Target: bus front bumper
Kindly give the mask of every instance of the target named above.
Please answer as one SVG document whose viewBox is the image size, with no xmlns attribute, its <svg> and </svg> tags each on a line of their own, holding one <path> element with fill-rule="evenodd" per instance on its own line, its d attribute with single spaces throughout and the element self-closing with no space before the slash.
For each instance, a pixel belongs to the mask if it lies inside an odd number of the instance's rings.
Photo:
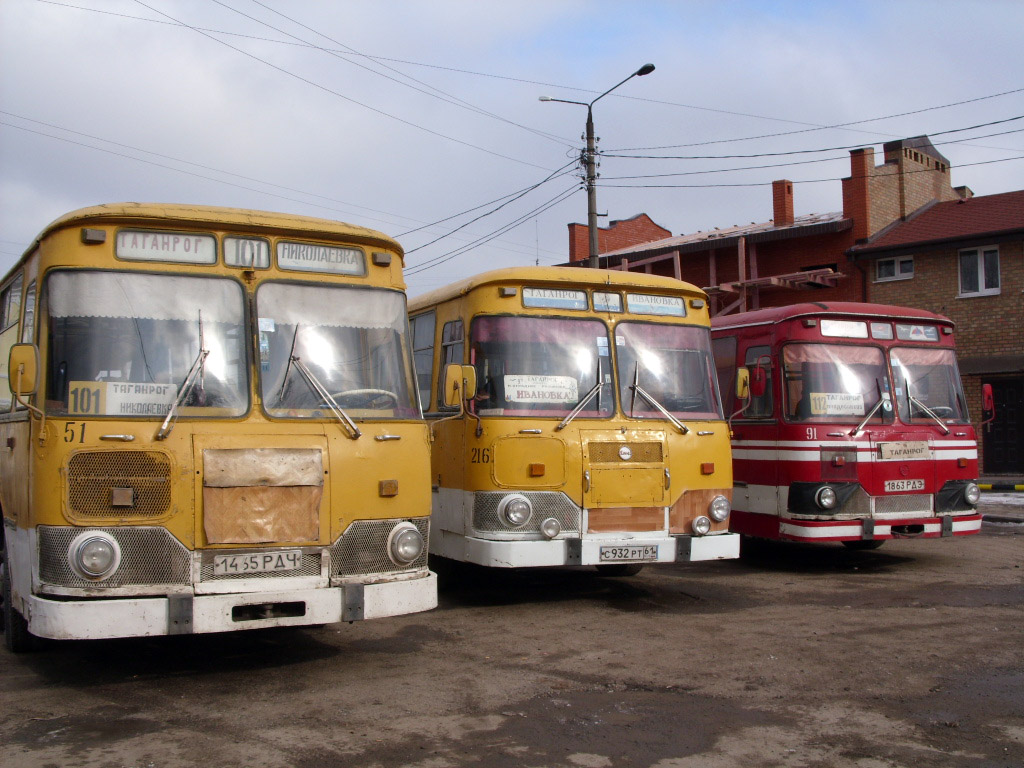
<svg viewBox="0 0 1024 768">
<path fill-rule="evenodd" d="M 428 610 L 437 606 L 437 581 L 435 573 L 429 572 L 424 576 L 408 580 L 369 584 L 351 584 L 338 587 L 237 594 L 189 595 L 111 599 L 55 600 L 33 595 L 25 598 L 24 605 L 30 632 L 36 636 L 54 639 L 96 639 L 210 633 L 283 626 L 303 626 L 388 617 Z"/>
<path fill-rule="evenodd" d="M 549 541 L 498 541 L 469 537 L 465 539 L 462 556 L 456 558 L 483 566 L 504 568 L 611 564 L 624 563 L 668 563 L 738 558 L 740 538 L 738 534 L 724 532 L 702 536 L 662 536 L 586 539 L 557 539 Z M 657 554 L 652 556 L 651 546 L 656 549 Z M 629 559 L 628 554 L 636 554 L 635 559 Z"/>
</svg>

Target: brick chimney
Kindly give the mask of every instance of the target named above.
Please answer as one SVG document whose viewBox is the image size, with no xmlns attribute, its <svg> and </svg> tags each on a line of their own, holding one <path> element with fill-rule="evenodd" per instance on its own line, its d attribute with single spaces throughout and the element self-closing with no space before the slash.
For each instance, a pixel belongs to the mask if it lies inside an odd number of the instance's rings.
<svg viewBox="0 0 1024 768">
<path fill-rule="evenodd" d="M 866 239 L 872 234 L 870 214 L 871 210 L 869 191 L 869 181 L 874 171 L 874 148 L 858 148 L 850 151 L 851 176 L 842 180 L 843 206 L 843 217 L 854 221 L 852 234 L 856 242 Z"/>
<path fill-rule="evenodd" d="M 775 227 L 791 226 L 794 222 L 793 186 L 790 180 L 775 180 L 772 185 L 773 197 L 773 218 Z"/>
</svg>

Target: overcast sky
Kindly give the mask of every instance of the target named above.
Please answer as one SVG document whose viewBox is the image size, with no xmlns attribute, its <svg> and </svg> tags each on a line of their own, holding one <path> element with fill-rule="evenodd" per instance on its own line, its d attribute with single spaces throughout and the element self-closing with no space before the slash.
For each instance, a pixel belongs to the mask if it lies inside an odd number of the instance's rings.
<svg viewBox="0 0 1024 768">
<path fill-rule="evenodd" d="M 772 179 L 793 179 L 796 215 L 842 210 L 839 178 L 849 174 L 848 149 L 926 133 L 952 163 L 952 181 L 982 195 L 1024 189 L 1024 118 L 1024 10 L 1019 0 L 900 2 L 631 2 L 434 0 L 428 2 L 273 0 L 1 0 L 0 5 L 0 275 L 9 268 L 43 227 L 61 214 L 90 204 L 127 201 L 198 203 L 299 213 L 347 221 L 395 235 L 407 250 L 408 283 L 413 294 L 498 266 L 559 263 L 568 259 L 568 222 L 586 223 L 586 201 L 577 166 L 587 108 L 538 100 L 539 95 L 588 102 L 650 61 L 657 70 L 627 82 L 593 106 L 602 157 L 597 202 L 602 224 L 644 213 L 675 234 L 770 219 Z M 642 159 L 637 156 L 761 155 L 741 158 Z"/>
</svg>

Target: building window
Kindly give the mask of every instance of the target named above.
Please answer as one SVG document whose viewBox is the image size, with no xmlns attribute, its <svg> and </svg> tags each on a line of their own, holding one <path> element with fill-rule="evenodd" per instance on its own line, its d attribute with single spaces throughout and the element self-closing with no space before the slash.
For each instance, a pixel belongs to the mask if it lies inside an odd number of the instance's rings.
<svg viewBox="0 0 1024 768">
<path fill-rule="evenodd" d="M 876 282 L 895 280 L 909 279 L 914 276 L 914 263 L 912 255 L 911 257 L 906 257 L 879 259 L 876 262 Z"/>
<path fill-rule="evenodd" d="M 994 295 L 1000 293 L 999 254 L 997 248 L 978 248 L 959 251 L 959 266 L 960 296 Z"/>
</svg>

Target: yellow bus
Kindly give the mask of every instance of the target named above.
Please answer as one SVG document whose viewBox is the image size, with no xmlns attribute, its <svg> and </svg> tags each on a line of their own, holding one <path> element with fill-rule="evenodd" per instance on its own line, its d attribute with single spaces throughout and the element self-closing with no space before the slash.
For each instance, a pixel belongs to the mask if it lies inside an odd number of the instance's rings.
<svg viewBox="0 0 1024 768">
<path fill-rule="evenodd" d="M 6 643 L 14 651 L 29 650 L 37 638 L 82 639 L 199 633 L 368 619 L 429 609 L 436 605 L 436 579 L 425 562 L 430 508 L 429 431 L 417 400 L 407 322 L 401 246 L 379 232 L 323 219 L 225 208 L 125 203 L 91 207 L 69 213 L 47 226 L 0 284 L 0 473 L 4 552 L 3 597 Z"/>
<path fill-rule="evenodd" d="M 705 294 L 690 284 L 663 277 L 576 268 L 528 267 L 487 272 L 410 300 L 410 320 L 420 399 L 432 428 L 433 523 L 429 546 L 431 555 L 493 567 L 593 565 L 606 575 L 633 575 L 645 564 L 739 557 L 738 536 L 728 531 L 732 489 L 730 446 L 710 350 L 708 305 Z"/>
</svg>

